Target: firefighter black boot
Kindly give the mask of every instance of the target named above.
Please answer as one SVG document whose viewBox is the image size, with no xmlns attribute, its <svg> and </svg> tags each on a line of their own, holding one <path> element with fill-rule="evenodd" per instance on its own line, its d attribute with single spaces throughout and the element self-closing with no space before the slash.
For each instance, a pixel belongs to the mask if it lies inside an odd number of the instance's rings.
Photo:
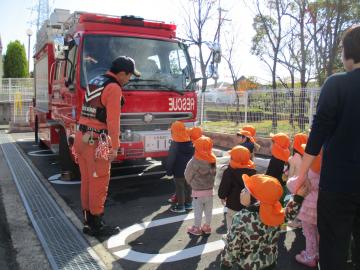
<svg viewBox="0 0 360 270">
<path fill-rule="evenodd" d="M 93 220 L 93 225 L 92 229 L 94 237 L 95 236 L 101 236 L 105 237 L 114 235 L 120 232 L 120 228 L 118 227 L 114 227 L 106 225 L 104 223 L 102 219 L 102 215 L 94 215 L 92 216 Z"/>
<path fill-rule="evenodd" d="M 86 210 L 83 210 L 83 219 L 84 217 L 83 226 L 83 233 L 90 235 L 93 235 L 93 215 L 91 215 L 90 211 Z"/>
</svg>

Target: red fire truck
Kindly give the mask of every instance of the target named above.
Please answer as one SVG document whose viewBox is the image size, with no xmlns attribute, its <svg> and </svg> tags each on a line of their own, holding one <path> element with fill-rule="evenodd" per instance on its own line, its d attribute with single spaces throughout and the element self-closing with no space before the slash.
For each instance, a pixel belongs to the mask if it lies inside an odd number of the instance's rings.
<svg viewBox="0 0 360 270">
<path fill-rule="evenodd" d="M 32 122 L 35 132 L 35 138 L 59 155 L 63 171 L 77 171 L 77 167 L 73 160 L 71 149 L 74 135 L 78 127 L 78 121 L 87 84 L 91 79 L 107 71 L 113 59 L 121 55 L 131 56 L 136 62 L 137 69 L 143 74 L 140 78 L 134 78 L 122 89 L 126 101 L 121 114 L 121 144 L 116 161 L 147 158 L 166 159 L 170 137 L 169 126 L 176 120 L 184 121 L 187 126 L 192 126 L 196 120 L 197 103 L 194 74 L 187 48 L 176 36 L 176 25 L 155 21 L 151 21 L 132 16 L 116 16 L 79 12 L 71 13 L 67 10 L 56 9 L 50 18 L 38 32 L 35 57 L 35 95 Z"/>
</svg>

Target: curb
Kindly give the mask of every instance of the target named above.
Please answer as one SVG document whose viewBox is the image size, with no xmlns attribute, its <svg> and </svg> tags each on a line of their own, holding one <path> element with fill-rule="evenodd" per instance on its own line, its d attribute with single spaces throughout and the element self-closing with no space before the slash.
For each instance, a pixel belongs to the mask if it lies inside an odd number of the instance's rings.
<svg viewBox="0 0 360 270">
<path fill-rule="evenodd" d="M 16 252 L 16 260 L 19 270 L 34 270 L 51 269 L 44 251 L 31 224 L 13 179 L 9 168 L 4 157 L 4 152 L 0 149 L 0 163 L 1 179 L 0 183 L 3 194 L 3 203 L 13 248 Z"/>
<path fill-rule="evenodd" d="M 4 152 L 0 148 L 0 169 L 2 176 L 0 183 L 3 193 L 3 201 L 12 242 L 14 248 L 16 252 L 16 260 L 19 266 L 19 270 L 36 270 L 51 269 L 50 265 L 41 244 L 29 219 L 13 179 L 9 168 L 4 157 Z M 27 162 L 35 174 L 47 190 L 69 219 L 81 233 L 83 224 L 76 215 L 50 184 L 42 175 L 19 146 L 14 142 L 18 150 Z M 89 244 L 89 248 L 97 255 L 100 265 L 105 266 L 105 269 L 124 270 L 117 261 L 117 260 L 96 238 L 86 235 L 83 236 Z"/>
<path fill-rule="evenodd" d="M 33 171 L 39 178 L 44 186 L 49 192 L 52 197 L 64 212 L 64 213 L 79 231 L 82 232 L 83 224 L 74 212 L 46 179 L 42 175 L 39 170 L 35 167 L 31 161 L 19 146 L 17 148 L 28 163 Z M 95 238 L 84 234 L 83 236 L 88 241 L 89 245 L 100 259 L 103 264 L 105 265 L 106 269 L 117 270 L 124 270 L 117 261 L 117 260 L 104 246 L 104 245 Z"/>
</svg>

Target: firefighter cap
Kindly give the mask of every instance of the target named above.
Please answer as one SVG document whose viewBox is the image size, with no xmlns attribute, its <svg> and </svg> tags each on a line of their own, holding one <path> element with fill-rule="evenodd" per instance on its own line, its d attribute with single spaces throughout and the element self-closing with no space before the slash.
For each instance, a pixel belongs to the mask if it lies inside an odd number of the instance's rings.
<svg viewBox="0 0 360 270">
<path fill-rule="evenodd" d="M 135 67 L 135 61 L 131 58 L 127 56 L 120 56 L 113 60 L 113 61 L 111 65 L 110 71 L 116 74 L 122 71 L 133 74 L 134 76 L 139 77 L 141 76 L 141 74 Z"/>
</svg>

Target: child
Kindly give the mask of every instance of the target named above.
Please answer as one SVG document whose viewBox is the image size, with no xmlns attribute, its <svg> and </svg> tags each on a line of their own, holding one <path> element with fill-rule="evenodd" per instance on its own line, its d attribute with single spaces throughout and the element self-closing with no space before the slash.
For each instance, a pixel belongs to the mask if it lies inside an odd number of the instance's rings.
<svg viewBox="0 0 360 270">
<path fill-rule="evenodd" d="M 197 126 L 194 126 L 194 127 L 187 129 L 187 132 L 190 137 L 191 140 L 194 145 L 194 143 L 195 141 L 202 136 L 202 128 Z M 175 192 L 168 200 L 168 202 L 173 203 L 177 203 L 177 199 L 176 194 Z"/>
<path fill-rule="evenodd" d="M 169 151 L 169 154 L 166 166 L 166 175 L 170 176 L 174 175 L 175 188 L 176 192 L 177 203 L 172 206 L 170 210 L 173 212 L 182 213 L 186 210 L 192 210 L 191 195 L 191 188 L 186 182 L 184 177 L 184 173 L 186 165 L 193 155 L 194 151 L 193 145 L 187 132 L 183 122 L 175 121 L 171 126 L 171 130 L 172 140 Z"/>
<path fill-rule="evenodd" d="M 185 180 L 191 185 L 192 191 L 194 214 L 195 217 L 193 226 L 189 227 L 187 231 L 193 235 L 202 235 L 202 233 L 207 235 L 211 234 L 211 229 L 210 225 L 212 216 L 213 200 L 213 192 L 216 170 L 216 157 L 212 152 L 213 141 L 210 138 L 203 136 L 196 140 L 194 144 L 195 150 L 194 156 L 187 165 L 185 171 Z M 205 224 L 201 226 L 202 215 L 204 211 L 205 215 Z"/>
<path fill-rule="evenodd" d="M 201 127 L 195 126 L 189 129 L 188 130 L 190 138 L 193 143 L 199 138 L 203 135 L 203 131 Z"/>
<path fill-rule="evenodd" d="M 317 228 L 317 202 L 319 186 L 321 163 L 321 152 L 315 159 L 312 163 L 308 173 L 308 181 L 310 184 L 310 192 L 305 198 L 299 213 L 298 217 L 302 223 L 303 233 L 306 240 L 306 249 L 299 254 L 295 256 L 296 261 L 300 263 L 310 267 L 314 267 L 317 265 L 318 257 L 318 244 L 319 236 Z M 297 181 L 297 176 L 289 179 L 287 185 L 290 192 L 294 193 L 298 184 Z"/>
<path fill-rule="evenodd" d="M 274 135 L 270 134 L 273 143 L 271 151 L 272 154 L 267 170 L 265 174 L 271 176 L 275 177 L 279 182 L 281 185 L 285 185 L 285 183 L 282 178 L 285 165 L 287 163 L 290 156 L 290 152 L 289 148 L 290 144 L 290 140 L 288 135 L 284 133 L 278 133 Z"/>
<path fill-rule="evenodd" d="M 294 197 L 290 200 L 285 209 L 283 209 L 279 201 L 283 193 L 283 189 L 278 180 L 273 177 L 261 174 L 257 174 L 250 177 L 244 174 L 242 177 L 246 188 L 241 193 L 241 203 L 246 207 L 234 215 L 233 222 L 230 231 L 227 235 L 225 247 L 221 255 L 221 269 L 231 269 L 235 263 L 239 269 L 250 269 L 254 270 L 261 269 L 272 269 L 275 267 L 278 254 L 278 247 L 277 245 L 281 230 L 280 227 L 285 221 L 285 219 L 293 219 L 297 214 L 307 190 L 306 185 L 302 186 Z M 250 194 L 259 202 L 250 205 Z"/>
<path fill-rule="evenodd" d="M 304 149 L 301 145 L 306 144 L 308 138 L 307 134 L 299 133 L 294 136 L 293 145 L 293 155 L 289 158 L 288 163 L 288 168 L 287 175 L 288 179 L 289 179 L 295 175 L 298 175 L 300 167 L 302 161 L 302 157 L 304 153 Z M 289 221 L 288 226 L 295 228 L 300 228 L 301 226 L 301 221 L 296 217 L 293 221 Z"/>
<path fill-rule="evenodd" d="M 218 191 L 218 195 L 221 200 L 226 202 L 227 211 L 226 218 L 227 230 L 229 231 L 232 223 L 232 219 L 235 213 L 239 211 L 244 208 L 241 204 L 239 199 L 241 190 L 245 187 L 242 179 L 242 175 L 245 174 L 252 176 L 252 175 L 256 174 L 255 166 L 254 162 L 250 158 L 250 151 L 246 148 L 242 146 L 234 146 L 229 152 L 230 156 L 230 160 L 228 168 L 224 171 Z"/>
<path fill-rule="evenodd" d="M 293 145 L 293 155 L 289 158 L 288 163 L 289 163 L 288 178 L 290 178 L 294 176 L 294 175 L 298 175 L 302 159 L 302 157 L 304 153 L 304 149 L 302 148 L 302 144 L 306 144 L 307 142 L 308 137 L 307 135 L 302 133 L 299 133 L 294 136 Z"/>
<path fill-rule="evenodd" d="M 238 140 L 238 145 L 240 145 L 246 147 L 250 152 L 252 154 L 254 150 L 254 141 L 252 137 L 250 132 L 246 130 L 242 129 L 241 129 L 236 133 Z"/>
</svg>

